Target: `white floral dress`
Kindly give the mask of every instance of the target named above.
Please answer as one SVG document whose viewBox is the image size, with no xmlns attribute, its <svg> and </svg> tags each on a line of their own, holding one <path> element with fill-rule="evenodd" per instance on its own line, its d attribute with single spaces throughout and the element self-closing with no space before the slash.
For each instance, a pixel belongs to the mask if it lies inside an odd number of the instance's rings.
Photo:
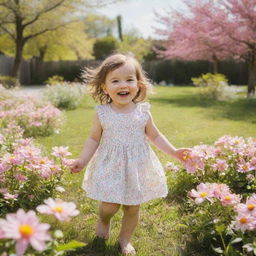
<svg viewBox="0 0 256 256">
<path fill-rule="evenodd" d="M 100 145 L 89 163 L 86 169 L 82 187 L 86 192 L 88 197 L 97 200 L 127 205 L 137 205 L 155 198 L 166 197 L 168 192 L 167 187 L 165 174 L 162 165 L 154 152 L 148 144 L 145 134 L 145 127 L 149 117 L 150 103 L 138 103 L 133 111 L 129 113 L 119 113 L 113 110 L 110 104 L 98 105 L 96 109 L 103 131 Z"/>
</svg>

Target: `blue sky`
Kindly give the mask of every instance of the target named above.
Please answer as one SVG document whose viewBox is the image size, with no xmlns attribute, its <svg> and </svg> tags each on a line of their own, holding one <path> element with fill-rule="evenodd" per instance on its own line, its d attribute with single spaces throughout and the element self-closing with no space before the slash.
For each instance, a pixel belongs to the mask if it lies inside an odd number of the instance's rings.
<svg viewBox="0 0 256 256">
<path fill-rule="evenodd" d="M 166 9 L 170 9 L 170 7 L 177 9 L 181 9 L 185 6 L 182 4 L 182 0 L 123 0 L 123 1 L 113 4 L 107 6 L 98 10 L 98 13 L 103 14 L 111 18 L 115 18 L 118 14 L 122 16 L 123 24 L 123 30 L 128 30 L 134 27 L 140 31 L 143 37 L 147 37 L 151 36 L 152 38 L 156 38 L 152 26 L 159 26 L 155 20 L 154 10 L 163 14 Z"/>
</svg>

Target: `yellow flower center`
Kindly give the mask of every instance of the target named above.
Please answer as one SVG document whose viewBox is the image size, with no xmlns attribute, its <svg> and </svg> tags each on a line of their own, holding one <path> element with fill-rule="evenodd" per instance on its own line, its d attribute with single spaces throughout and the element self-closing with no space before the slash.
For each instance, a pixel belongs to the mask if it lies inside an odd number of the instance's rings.
<svg viewBox="0 0 256 256">
<path fill-rule="evenodd" d="M 185 161 L 189 159 L 190 159 L 190 158 L 189 154 L 183 154 L 183 160 L 185 160 Z"/>
<path fill-rule="evenodd" d="M 40 164 L 45 164 L 47 162 L 45 160 L 41 159 L 40 162 Z"/>
<path fill-rule="evenodd" d="M 245 171 L 247 169 L 247 165 L 243 165 L 242 167 Z"/>
<path fill-rule="evenodd" d="M 205 192 L 201 192 L 200 195 L 201 197 L 205 197 L 209 194 Z"/>
<path fill-rule="evenodd" d="M 55 212 L 61 213 L 63 210 L 64 209 L 60 206 L 56 206 L 54 209 Z"/>
<path fill-rule="evenodd" d="M 248 218 L 241 218 L 240 221 L 241 224 L 244 224 L 248 222 L 247 219 Z"/>
<path fill-rule="evenodd" d="M 225 196 L 225 200 L 230 200 L 231 199 L 230 196 Z"/>
<path fill-rule="evenodd" d="M 26 238 L 30 237 L 33 233 L 34 232 L 32 227 L 29 225 L 21 225 L 19 229 L 20 232 L 22 236 Z"/>
<path fill-rule="evenodd" d="M 255 206 L 254 204 L 248 204 L 247 207 L 249 211 L 250 211 L 254 210 Z"/>
</svg>

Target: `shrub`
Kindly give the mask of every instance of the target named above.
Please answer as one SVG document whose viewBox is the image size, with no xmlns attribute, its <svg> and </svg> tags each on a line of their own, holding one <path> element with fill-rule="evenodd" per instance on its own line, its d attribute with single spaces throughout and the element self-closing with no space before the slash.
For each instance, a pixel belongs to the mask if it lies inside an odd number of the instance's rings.
<svg viewBox="0 0 256 256">
<path fill-rule="evenodd" d="M 44 83 L 50 85 L 56 85 L 62 83 L 64 81 L 64 77 L 58 75 L 54 75 L 54 76 L 48 78 Z"/>
<path fill-rule="evenodd" d="M 255 255 L 256 253 L 255 237 L 256 227 L 256 194 L 252 194 L 250 197 L 244 198 L 240 195 L 234 194 L 230 191 L 229 187 L 225 184 L 207 183 L 201 183 L 197 186 L 197 190 L 193 189 L 188 193 L 190 197 L 194 198 L 194 202 L 190 202 L 190 207 L 192 212 L 186 219 L 186 225 L 190 227 L 190 231 L 200 244 L 200 246 L 211 247 L 216 253 L 227 256 L 232 255 Z M 244 203 L 240 203 L 240 200 L 244 200 Z M 198 238 L 202 239 L 200 242 Z"/>
<path fill-rule="evenodd" d="M 195 86 L 200 87 L 201 87 L 200 94 L 204 97 L 210 98 L 216 100 L 226 100 L 234 97 L 234 94 L 232 90 L 229 90 L 227 78 L 222 74 L 216 74 L 208 73 L 206 74 L 202 74 L 200 77 L 196 78 L 192 78 L 192 81 Z"/>
<path fill-rule="evenodd" d="M 93 51 L 93 55 L 94 55 L 96 59 L 102 60 L 106 58 L 106 57 L 110 55 L 114 52 L 116 51 L 118 46 L 117 41 L 114 37 L 110 36 L 106 37 L 100 39 L 97 39 L 95 43 L 94 42 Z"/>
<path fill-rule="evenodd" d="M 0 76 L 0 84 L 4 85 L 2 86 L 8 89 L 11 88 L 20 86 L 20 84 L 17 78 L 9 76 Z"/>
<path fill-rule="evenodd" d="M 63 84 L 58 84 L 54 86 L 47 86 L 46 90 L 44 90 L 43 95 L 43 96 L 47 102 L 48 101 L 52 103 L 55 107 L 63 109 L 68 109 L 68 110 L 77 108 L 81 102 L 85 94 L 85 86 L 81 84 L 77 83 L 61 83 Z"/>
<path fill-rule="evenodd" d="M 6 213 L 15 211 L 19 208 L 28 209 L 32 209 L 39 204 L 46 198 L 52 195 L 57 185 L 61 184 L 61 178 L 63 174 L 69 167 L 72 162 L 72 160 L 65 158 L 72 154 L 67 151 L 68 147 L 57 147 L 53 148 L 52 159 L 47 157 L 42 154 L 42 151 L 39 147 L 35 146 L 32 139 L 24 139 L 19 136 L 10 141 L 11 133 L 9 132 L 8 136 L 5 130 L 2 135 L 0 132 L 1 141 L 0 162 L 0 210 L 1 216 L 5 215 Z M 14 132 L 15 130 L 15 126 L 9 128 Z"/>
<path fill-rule="evenodd" d="M 59 131 L 58 130 L 62 124 L 64 119 L 63 120 L 62 112 L 49 103 L 45 103 L 35 98 L 29 97 L 11 97 L 7 99 L 0 102 L 0 113 L 1 121 L 0 126 L 5 127 L 11 122 L 15 121 L 20 127 L 24 129 L 24 135 L 28 137 L 34 136 L 47 136 L 54 133 Z"/>
</svg>

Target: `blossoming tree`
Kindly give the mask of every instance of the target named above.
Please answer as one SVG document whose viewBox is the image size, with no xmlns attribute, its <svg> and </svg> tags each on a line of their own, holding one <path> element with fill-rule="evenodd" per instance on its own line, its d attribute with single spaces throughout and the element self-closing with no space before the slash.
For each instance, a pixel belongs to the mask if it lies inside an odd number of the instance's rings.
<svg viewBox="0 0 256 256">
<path fill-rule="evenodd" d="M 165 58 L 178 58 L 188 60 L 208 60 L 215 63 L 215 72 L 217 68 L 216 61 L 230 58 L 242 60 L 247 62 L 249 71 L 248 86 L 248 96 L 255 95 L 256 71 L 256 0 L 229 0 L 219 1 L 197 0 L 192 2 L 184 1 L 190 13 L 183 13 L 179 12 L 169 13 L 165 16 L 159 16 L 159 21 L 166 27 L 163 29 L 157 29 L 156 32 L 166 37 L 165 46 L 166 50 L 158 52 Z"/>
</svg>

